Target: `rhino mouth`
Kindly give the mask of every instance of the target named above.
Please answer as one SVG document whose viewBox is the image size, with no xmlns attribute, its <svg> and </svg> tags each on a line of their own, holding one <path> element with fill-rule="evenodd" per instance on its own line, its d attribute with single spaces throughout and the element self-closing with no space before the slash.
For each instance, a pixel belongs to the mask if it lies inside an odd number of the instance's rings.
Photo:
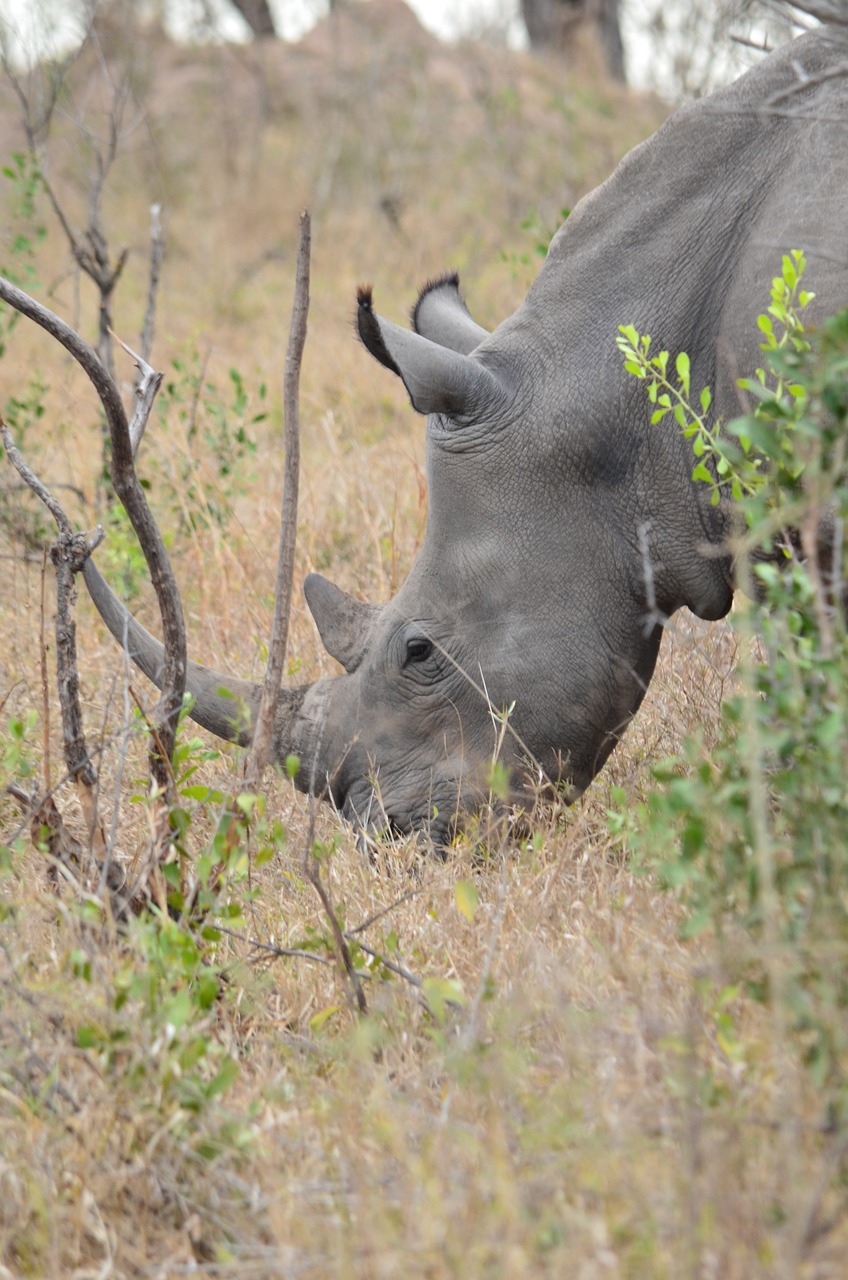
<svg viewBox="0 0 848 1280">
<path fill-rule="evenodd" d="M 508 797 L 496 798 L 484 781 L 490 770 L 465 768 L 430 778 L 423 794 L 410 783 L 407 787 L 389 786 L 385 775 L 375 774 L 353 778 L 343 796 L 334 794 L 335 807 L 354 828 L 362 845 L 369 847 L 378 842 L 406 841 L 413 836 L 442 856 L 446 855 L 459 836 L 465 833 L 485 844 L 501 839 L 506 831 L 513 838 L 521 838 L 521 819 L 534 810 L 544 788 L 534 777 L 539 773 L 537 765 L 534 770 L 518 768 L 511 772 Z"/>
<path fill-rule="evenodd" d="M 399 841 L 414 836 L 443 854 L 447 851 L 473 809 L 479 806 L 479 799 L 474 803 L 464 795 L 464 780 L 440 780 L 439 785 L 430 787 L 426 804 L 407 804 L 401 799 L 388 799 L 379 784 L 366 779 L 358 780 L 352 784 L 339 807 L 341 812 L 367 844 L 373 841 Z"/>
</svg>

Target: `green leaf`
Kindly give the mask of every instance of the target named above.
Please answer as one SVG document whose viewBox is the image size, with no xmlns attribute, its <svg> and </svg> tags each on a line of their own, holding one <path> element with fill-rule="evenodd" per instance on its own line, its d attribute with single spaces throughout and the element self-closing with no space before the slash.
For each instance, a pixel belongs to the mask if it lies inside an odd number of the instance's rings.
<svg viewBox="0 0 848 1280">
<path fill-rule="evenodd" d="M 228 1090 L 239 1076 L 239 1063 L 233 1058 L 227 1055 L 216 1075 L 210 1083 L 207 1090 L 207 1097 L 211 1098 L 219 1096 Z"/>
<path fill-rule="evenodd" d="M 181 1029 L 190 1018 L 192 1010 L 192 1001 L 188 990 L 184 989 L 177 994 L 166 1007 L 165 1014 L 165 1021 L 177 1030 Z"/>
<path fill-rule="evenodd" d="M 690 377 L 690 360 L 688 354 L 684 352 L 680 352 L 676 357 L 675 366 L 678 378 L 684 390 L 684 394 L 688 397 L 689 393 Z"/>
<path fill-rule="evenodd" d="M 493 761 L 490 766 L 487 781 L 489 790 L 495 798 L 505 802 L 509 796 L 510 782 L 510 775 L 508 767 L 500 761 Z"/>
<path fill-rule="evenodd" d="M 326 1007 L 316 1013 L 309 1019 L 309 1025 L 312 1032 L 317 1034 L 324 1027 L 327 1022 L 339 1012 L 341 1006 L 337 1004 Z"/>
<path fill-rule="evenodd" d="M 181 795 L 188 799 L 196 800 L 201 803 L 208 802 L 214 804 L 220 804 L 223 800 L 223 794 L 219 789 L 200 784 L 194 784 L 180 788 Z"/>
<path fill-rule="evenodd" d="M 236 807 L 250 820 L 257 802 L 257 797 L 254 793 L 244 792 L 235 797 Z"/>
<path fill-rule="evenodd" d="M 757 319 L 757 325 L 766 335 L 770 341 L 766 346 L 773 346 L 775 342 L 773 327 L 771 320 L 768 315 L 764 313 L 759 315 Z"/>
<path fill-rule="evenodd" d="M 473 881 L 467 880 L 462 880 L 455 886 L 455 898 L 457 907 L 460 912 L 469 923 L 473 922 L 479 900 L 478 891 Z"/>
<path fill-rule="evenodd" d="M 449 1005 L 463 1006 L 466 1002 L 466 997 L 460 985 L 456 980 L 433 977 L 423 979 L 422 986 L 422 994 L 435 1020 L 440 1023 L 444 1022 Z"/>
</svg>

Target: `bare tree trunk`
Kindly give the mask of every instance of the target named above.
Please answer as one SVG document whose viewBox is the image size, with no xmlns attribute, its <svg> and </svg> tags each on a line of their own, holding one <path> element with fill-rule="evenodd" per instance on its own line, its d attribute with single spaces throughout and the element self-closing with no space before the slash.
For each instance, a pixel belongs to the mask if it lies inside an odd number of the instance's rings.
<svg viewBox="0 0 848 1280">
<path fill-rule="evenodd" d="M 610 74 L 622 83 L 625 79 L 623 48 L 619 19 L 620 0 L 522 0 L 522 12 L 532 48 L 566 52 L 574 40 L 577 29 L 587 22 L 593 23 Z"/>
<path fill-rule="evenodd" d="M 272 14 L 267 0 L 231 0 L 231 4 L 240 14 L 256 38 L 273 37 L 277 34 Z"/>
</svg>

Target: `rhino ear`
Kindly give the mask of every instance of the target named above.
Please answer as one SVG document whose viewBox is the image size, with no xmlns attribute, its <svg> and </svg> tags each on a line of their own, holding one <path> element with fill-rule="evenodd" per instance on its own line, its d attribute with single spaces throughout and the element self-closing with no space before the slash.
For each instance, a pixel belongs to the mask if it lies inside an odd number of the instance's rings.
<svg viewBox="0 0 848 1280">
<path fill-rule="evenodd" d="M 353 672 L 359 665 L 365 652 L 374 622 L 381 611 L 381 607 L 367 604 L 348 594 L 318 573 L 310 573 L 304 581 L 304 590 L 307 602 L 327 652 L 344 666 L 347 672 Z"/>
<path fill-rule="evenodd" d="M 478 358 L 458 352 L 382 318 L 373 311 L 370 287 L 361 287 L 358 292 L 358 329 L 361 339 L 373 356 L 402 379 L 414 408 L 422 414 L 443 414 L 450 417 L 475 419 L 489 416 L 507 400 L 504 390 L 497 378 Z"/>
<path fill-rule="evenodd" d="M 416 333 L 440 345 L 463 355 L 468 355 L 490 334 L 474 321 L 459 291 L 459 275 L 453 272 L 427 283 L 421 291 L 411 315 L 412 324 Z"/>
</svg>

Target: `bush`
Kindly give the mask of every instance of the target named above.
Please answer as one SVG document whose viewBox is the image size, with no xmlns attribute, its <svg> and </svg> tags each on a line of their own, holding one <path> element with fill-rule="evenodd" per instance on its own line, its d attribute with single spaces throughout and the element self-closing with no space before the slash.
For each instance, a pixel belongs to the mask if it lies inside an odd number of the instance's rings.
<svg viewBox="0 0 848 1280">
<path fill-rule="evenodd" d="M 843 532 L 848 506 L 845 429 L 848 424 L 848 310 L 829 319 L 817 334 L 806 335 L 800 315 L 812 296 L 800 288 L 805 262 L 797 251 L 784 257 L 767 312 L 759 319 L 767 365 L 742 384 L 757 401 L 754 413 L 724 426 L 708 423 L 709 391 L 691 408 L 687 358 L 679 356 L 670 375 L 668 352 L 651 358 L 650 341 L 628 326 L 619 341 L 629 370 L 646 383 L 657 423 L 670 413 L 695 449 L 694 479 L 709 483 L 718 502 L 731 491 L 744 521 L 737 548 L 741 582 L 759 601 L 742 603 L 731 622 L 741 637 L 737 692 L 724 704 L 718 741 L 708 749 L 699 737 L 689 738 L 680 756 L 663 762 L 653 773 L 661 785 L 635 817 L 620 811 L 612 816 L 646 867 L 656 871 L 690 908 L 685 929 L 690 934 L 712 928 L 721 938 L 730 981 L 738 981 L 773 1010 L 776 1035 L 785 1027 L 793 1053 L 803 1059 L 822 1098 L 825 1124 L 848 1121 L 848 809 L 848 645 L 846 641 Z"/>
</svg>

